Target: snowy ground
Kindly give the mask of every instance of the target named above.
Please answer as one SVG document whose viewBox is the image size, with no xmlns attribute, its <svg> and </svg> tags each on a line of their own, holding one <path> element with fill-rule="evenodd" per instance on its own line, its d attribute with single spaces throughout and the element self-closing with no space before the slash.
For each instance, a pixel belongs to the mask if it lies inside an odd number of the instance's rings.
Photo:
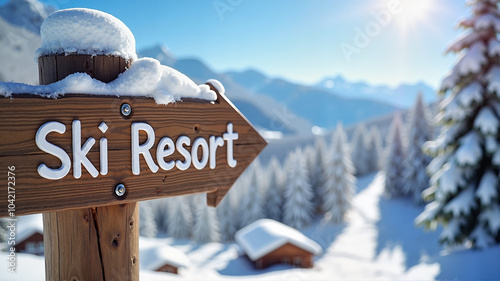
<svg viewBox="0 0 500 281">
<path fill-rule="evenodd" d="M 343 279 L 426 280 L 441 279 L 485 280 L 500 279 L 500 268 L 498 264 L 500 257 L 500 246 L 481 251 L 446 251 L 437 244 L 438 233 L 425 231 L 414 227 L 412 221 L 421 211 L 422 207 L 416 207 L 411 201 L 402 199 L 387 199 L 382 195 L 384 178 L 383 173 L 362 178 L 357 182 L 358 192 L 355 198 L 355 207 L 348 215 L 346 223 L 341 225 L 324 224 L 319 217 L 313 225 L 304 230 L 305 234 L 323 246 L 324 253 L 316 258 L 315 267 L 311 269 L 299 269 L 284 265 L 277 265 L 264 270 L 256 270 L 247 258 L 241 254 L 239 247 L 235 243 L 223 244 L 219 243 L 199 244 L 188 241 L 173 240 L 169 238 L 153 239 L 140 238 L 141 247 L 167 243 L 184 252 L 191 261 L 191 267 L 181 270 L 179 275 L 141 271 L 141 280 L 175 280 L 179 279 L 196 280 L 257 280 L 324 280 Z M 6 272 L 7 265 L 0 267 L 0 280 L 44 280 L 44 263 L 43 258 L 19 254 L 18 274 L 10 274 Z"/>
</svg>

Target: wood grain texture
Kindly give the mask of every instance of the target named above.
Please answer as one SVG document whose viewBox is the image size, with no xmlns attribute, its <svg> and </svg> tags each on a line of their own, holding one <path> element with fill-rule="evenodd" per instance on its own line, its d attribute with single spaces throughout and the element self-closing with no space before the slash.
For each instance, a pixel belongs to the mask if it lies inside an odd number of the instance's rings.
<svg viewBox="0 0 500 281">
<path fill-rule="evenodd" d="M 44 230 L 45 264 L 46 280 L 139 280 L 139 258 L 138 254 L 139 220 L 139 212 L 138 203 L 127 204 L 47 213 L 43 214 L 44 218 Z"/>
<path fill-rule="evenodd" d="M 69 75 L 77 72 L 86 73 L 92 77 L 103 82 L 108 83 L 117 78 L 119 74 L 125 71 L 131 65 L 131 61 L 120 57 L 111 56 L 72 55 L 58 55 L 56 56 L 43 56 L 38 58 L 39 76 L 39 81 L 41 85 L 45 85 L 56 82 L 63 79 Z"/>
<path fill-rule="evenodd" d="M 0 99 L 0 149 L 0 167 L 4 167 L 6 175 L 8 166 L 16 166 L 16 215 L 119 204 L 179 195 L 197 193 L 209 193 L 207 198 L 210 205 L 216 206 L 239 176 L 266 145 L 265 141 L 224 95 L 219 95 L 217 101 L 212 103 L 198 100 L 189 100 L 167 105 L 157 105 L 152 98 L 136 97 L 124 97 L 67 95 L 58 99 L 51 99 L 22 95 L 14 95 L 13 97 Z M 181 171 L 176 168 L 168 171 L 160 170 L 156 173 L 151 172 L 142 157 L 140 157 L 141 174 L 137 176 L 131 174 L 131 125 L 135 122 L 146 122 L 155 129 L 155 144 L 150 152 L 156 163 L 156 146 L 161 138 L 170 137 L 174 142 L 181 135 L 188 136 L 192 142 L 199 137 L 222 136 L 228 123 L 232 123 L 239 137 L 234 144 L 234 158 L 239 162 L 235 168 L 229 168 L 226 159 L 226 145 L 217 149 L 217 167 L 212 170 L 208 166 L 202 170 L 197 170 L 192 166 L 187 170 Z M 43 163 L 53 168 L 60 167 L 60 161 L 55 157 L 40 150 L 35 144 L 35 134 L 41 125 L 50 121 L 57 121 L 66 125 L 66 134 L 50 133 L 46 139 L 64 149 L 72 160 L 71 143 L 72 125 L 73 120 L 80 120 L 82 127 L 82 144 L 91 136 L 97 140 L 87 156 L 99 171 L 99 138 L 106 137 L 108 142 L 109 173 L 105 176 L 100 175 L 93 179 L 83 166 L 82 177 L 76 180 L 72 175 L 73 167 L 67 176 L 58 181 L 43 179 L 37 172 L 37 167 Z M 123 183 L 127 187 L 125 196 L 118 198 L 113 191 L 117 183 Z M 130 103 L 133 113 L 125 119 L 120 113 L 120 106 L 124 103 Z M 0 201 L 0 216 L 7 216 L 7 202 Z M 173 155 L 166 157 L 165 161 L 184 159 L 177 151 Z M 104 121 L 110 128 L 103 134 L 97 127 Z M 141 144 L 145 139 L 145 135 L 141 135 Z"/>
</svg>

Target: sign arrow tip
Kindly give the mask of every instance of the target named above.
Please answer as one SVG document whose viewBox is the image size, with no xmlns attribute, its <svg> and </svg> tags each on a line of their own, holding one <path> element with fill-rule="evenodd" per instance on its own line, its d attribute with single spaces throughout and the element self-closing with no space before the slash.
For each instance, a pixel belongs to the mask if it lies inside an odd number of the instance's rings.
<svg viewBox="0 0 500 281">
<path fill-rule="evenodd" d="M 241 163 L 242 167 L 240 170 L 240 174 L 245 170 L 260 153 L 267 145 L 267 141 L 263 138 L 253 126 L 239 111 L 232 103 L 230 100 L 225 97 L 225 94 L 221 94 L 216 87 L 209 82 L 205 83 L 217 94 L 217 102 L 222 103 L 226 103 L 236 111 L 238 112 L 241 117 L 245 120 L 250 129 L 251 139 L 252 141 L 250 151 L 251 156 L 245 163 Z M 216 207 L 221 201 L 235 182 L 231 182 L 227 187 L 223 185 L 216 190 L 212 192 L 207 193 L 207 205 L 211 207 Z"/>
</svg>

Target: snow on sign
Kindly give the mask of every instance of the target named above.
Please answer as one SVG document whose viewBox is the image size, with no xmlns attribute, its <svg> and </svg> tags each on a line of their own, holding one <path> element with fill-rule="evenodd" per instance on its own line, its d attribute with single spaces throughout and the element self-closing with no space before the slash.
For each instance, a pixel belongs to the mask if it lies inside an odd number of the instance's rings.
<svg viewBox="0 0 500 281">
<path fill-rule="evenodd" d="M 208 193 L 208 203 L 216 206 L 237 178 L 267 144 L 256 131 L 223 94 L 217 93 L 217 99 L 213 101 L 197 99 L 185 99 L 181 102 L 162 105 L 147 97 L 131 97 L 68 95 L 55 99 L 30 95 L 14 95 L 0 98 L 0 167 L 4 167 L 6 176 L 8 167 L 15 167 L 15 197 L 16 215 L 131 202 L 170 196 L 203 192 Z M 0 202 L 1 216 L 7 216 L 8 204 L 7 200 Z M 115 188 L 121 184 L 126 188 L 123 195 Z"/>
<path fill-rule="evenodd" d="M 15 215 L 104 206 L 193 193 L 207 193 L 208 205 L 216 206 L 239 176 L 266 145 L 265 141 L 224 95 L 224 88 L 217 80 L 209 80 L 207 84 L 197 85 L 183 74 L 150 58 L 137 59 L 134 35 L 118 18 L 96 10 L 75 8 L 54 12 L 41 25 L 42 46 L 36 51 L 41 87 L 17 83 L 0 82 L 0 171 L 4 166 L 9 200 L 0 200 L 0 217 L 7 216 L 15 210 Z"/>
</svg>

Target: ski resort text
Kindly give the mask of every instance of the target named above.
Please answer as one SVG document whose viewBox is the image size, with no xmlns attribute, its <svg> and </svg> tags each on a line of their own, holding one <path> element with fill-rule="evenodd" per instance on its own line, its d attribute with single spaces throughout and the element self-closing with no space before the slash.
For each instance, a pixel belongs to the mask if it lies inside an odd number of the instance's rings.
<svg viewBox="0 0 500 281">
<path fill-rule="evenodd" d="M 221 136 L 209 136 L 208 140 L 202 137 L 198 137 L 192 142 L 188 136 L 180 135 L 175 142 L 170 138 L 166 136 L 160 139 L 156 147 L 156 155 L 151 154 L 151 150 L 155 144 L 155 130 L 150 124 L 143 122 L 133 122 L 131 126 L 131 162 L 132 172 L 135 176 L 140 174 L 140 160 L 141 154 L 149 168 L 154 174 L 160 170 L 169 171 L 175 167 L 180 170 L 187 170 L 192 166 L 198 170 L 203 170 L 207 165 L 212 169 L 216 169 L 217 149 L 226 145 L 226 155 L 227 165 L 232 168 L 236 167 L 238 161 L 234 158 L 233 151 L 234 141 L 238 139 L 238 133 L 233 131 L 233 123 L 227 123 L 226 130 Z M 102 137 L 99 141 L 99 171 L 87 156 L 89 152 L 96 143 L 96 139 L 92 137 L 88 138 L 82 146 L 81 129 L 81 120 L 73 120 L 72 125 L 72 160 L 64 149 L 48 141 L 47 136 L 51 133 L 66 134 L 66 125 L 56 121 L 47 122 L 40 126 L 35 137 L 36 144 L 39 149 L 58 158 L 62 162 L 59 168 L 51 168 L 43 163 L 38 166 L 38 173 L 41 177 L 51 180 L 58 180 L 67 176 L 73 165 L 73 177 L 78 180 L 82 174 L 82 165 L 94 179 L 100 174 L 104 176 L 108 173 L 108 138 Z M 171 156 L 176 150 L 184 159 L 165 161 L 165 157 Z M 103 134 L 108 130 L 108 125 L 103 121 L 98 127 L 99 131 Z M 146 133 L 147 138 L 145 142 L 140 143 L 140 132 Z M 191 152 L 187 149 L 191 145 Z M 201 158 L 198 156 L 201 149 Z M 153 160 L 155 155 L 157 163 Z"/>
</svg>

